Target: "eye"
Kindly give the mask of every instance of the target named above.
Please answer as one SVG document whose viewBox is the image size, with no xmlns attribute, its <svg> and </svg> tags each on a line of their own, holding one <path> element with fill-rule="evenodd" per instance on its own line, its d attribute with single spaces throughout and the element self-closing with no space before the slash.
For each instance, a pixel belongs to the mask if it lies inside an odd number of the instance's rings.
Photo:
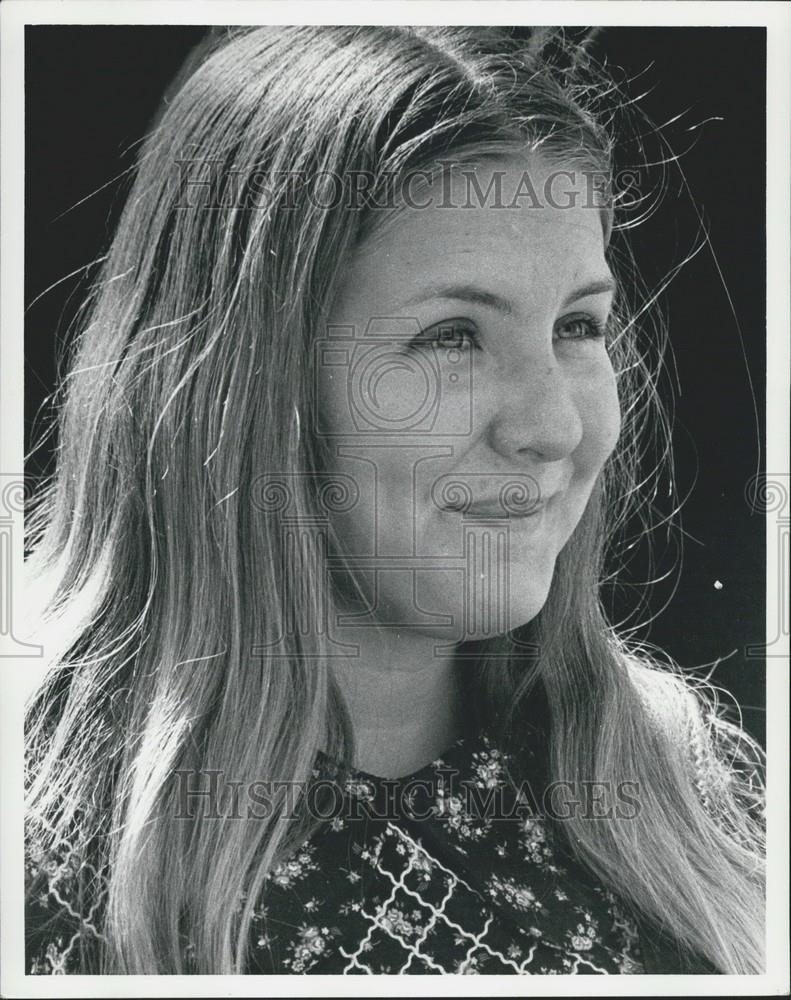
<svg viewBox="0 0 791 1000">
<path fill-rule="evenodd" d="M 478 333 L 476 325 L 468 319 L 460 318 L 444 320 L 427 328 L 411 341 L 409 345 L 411 349 L 422 347 L 430 347 L 443 349 L 463 351 L 478 346 Z"/>
<path fill-rule="evenodd" d="M 603 340 L 606 332 L 606 325 L 589 315 L 579 315 L 563 319 L 556 327 L 555 331 L 561 340 Z"/>
</svg>

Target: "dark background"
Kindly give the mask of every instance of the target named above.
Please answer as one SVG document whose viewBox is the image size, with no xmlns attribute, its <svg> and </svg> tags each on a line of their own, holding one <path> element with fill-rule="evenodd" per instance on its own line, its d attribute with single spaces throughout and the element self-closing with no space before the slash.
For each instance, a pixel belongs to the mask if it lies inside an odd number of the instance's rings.
<svg viewBox="0 0 791 1000">
<path fill-rule="evenodd" d="M 676 383 L 674 442 L 678 492 L 686 498 L 679 520 L 683 533 L 683 562 L 679 564 L 680 530 L 657 534 L 655 575 L 670 574 L 654 588 L 650 607 L 653 623 L 636 636 L 665 650 L 685 667 L 697 667 L 711 679 L 731 692 L 742 707 L 744 724 L 760 741 L 764 740 L 764 659 L 746 659 L 745 648 L 765 639 L 765 532 L 763 515 L 752 512 L 744 493 L 749 480 L 763 469 L 765 393 L 765 30 L 760 28 L 603 28 L 594 53 L 618 69 L 631 97 L 645 93 L 639 106 L 658 126 L 682 116 L 663 131 L 681 161 L 669 170 L 665 197 L 652 217 L 632 233 L 632 244 L 643 279 L 653 289 L 693 247 L 701 212 L 711 243 L 681 270 L 659 301 L 669 321 L 673 353 L 668 384 Z M 38 26 L 26 28 L 26 221 L 25 225 L 26 451 L 32 450 L 44 426 L 42 404 L 54 387 L 56 357 L 87 284 L 83 272 L 61 281 L 105 252 L 129 184 L 121 175 L 131 164 L 165 90 L 188 52 L 207 30 L 200 26 Z M 51 469 L 52 443 L 31 452 L 27 471 L 33 477 Z M 634 582 L 648 577 L 643 555 L 629 570 Z M 621 594 L 615 609 L 622 617 L 634 601 L 634 592 Z"/>
</svg>

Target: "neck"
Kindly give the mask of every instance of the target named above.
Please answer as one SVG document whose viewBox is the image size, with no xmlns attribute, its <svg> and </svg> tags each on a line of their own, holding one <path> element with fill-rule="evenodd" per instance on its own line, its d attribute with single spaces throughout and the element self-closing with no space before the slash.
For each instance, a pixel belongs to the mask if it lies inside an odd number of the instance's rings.
<svg viewBox="0 0 791 1000">
<path fill-rule="evenodd" d="M 361 650 L 358 658 L 332 660 L 333 672 L 350 715 L 355 740 L 354 767 L 377 776 L 395 778 L 413 772 L 436 758 L 465 732 L 462 692 L 454 651 L 439 657 L 434 650 L 437 638 L 397 627 L 373 629 L 343 627 L 343 641 L 357 644 Z"/>
</svg>

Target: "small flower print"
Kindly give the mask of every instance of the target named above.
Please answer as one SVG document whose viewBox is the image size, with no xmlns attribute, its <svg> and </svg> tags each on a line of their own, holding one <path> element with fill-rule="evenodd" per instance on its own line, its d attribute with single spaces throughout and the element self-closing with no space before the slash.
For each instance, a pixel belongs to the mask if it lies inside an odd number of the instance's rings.
<svg viewBox="0 0 791 1000">
<path fill-rule="evenodd" d="M 422 929 L 420 923 L 422 916 L 418 909 L 408 915 L 413 919 L 409 920 L 407 916 L 399 907 L 391 906 L 380 919 L 382 927 L 389 932 L 394 933 L 406 938 L 415 935 Z"/>
<path fill-rule="evenodd" d="M 361 799 L 366 802 L 372 802 L 375 796 L 375 790 L 369 782 L 348 779 L 345 786 L 347 794 L 355 797 Z"/>
<path fill-rule="evenodd" d="M 479 974 L 479 960 L 477 956 L 466 959 L 464 959 L 456 963 L 455 971 L 457 974 L 474 975 Z"/>
<path fill-rule="evenodd" d="M 284 965 L 295 973 L 303 973 L 309 970 L 327 952 L 329 941 L 330 931 L 328 927 L 308 926 L 303 926 L 299 930 L 296 940 L 290 946 L 290 954 L 284 961 Z"/>
<path fill-rule="evenodd" d="M 502 878 L 494 874 L 488 881 L 487 886 L 489 895 L 494 899 L 502 898 L 521 911 L 525 912 L 538 906 L 535 895 L 528 886 L 518 884 L 513 878 Z"/>
<path fill-rule="evenodd" d="M 279 864 L 267 875 L 267 879 L 283 889 L 291 888 L 299 881 L 303 879 L 312 871 L 318 870 L 318 866 L 313 857 L 314 848 L 310 846 L 303 849 L 290 859 Z"/>
<path fill-rule="evenodd" d="M 586 951 L 591 949 L 596 942 L 598 925 L 589 912 L 585 910 L 581 910 L 586 923 L 577 923 L 576 932 L 572 931 L 568 932 L 572 948 L 576 951 Z"/>
</svg>

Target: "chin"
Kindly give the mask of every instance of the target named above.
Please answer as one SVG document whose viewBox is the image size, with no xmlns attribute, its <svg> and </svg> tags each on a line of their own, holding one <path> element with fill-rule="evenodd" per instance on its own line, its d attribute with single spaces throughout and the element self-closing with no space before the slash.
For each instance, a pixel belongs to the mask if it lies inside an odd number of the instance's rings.
<svg viewBox="0 0 791 1000">
<path fill-rule="evenodd" d="M 509 581 L 507 587 L 498 586 L 498 581 L 487 577 L 452 580 L 448 578 L 449 574 L 439 574 L 428 580 L 420 579 L 430 574 L 420 572 L 415 590 L 415 606 L 411 614 L 417 618 L 421 631 L 448 642 L 479 641 L 503 635 L 533 620 L 545 604 L 550 588 L 551 574 L 532 574 L 526 579 L 523 574 Z"/>
</svg>

